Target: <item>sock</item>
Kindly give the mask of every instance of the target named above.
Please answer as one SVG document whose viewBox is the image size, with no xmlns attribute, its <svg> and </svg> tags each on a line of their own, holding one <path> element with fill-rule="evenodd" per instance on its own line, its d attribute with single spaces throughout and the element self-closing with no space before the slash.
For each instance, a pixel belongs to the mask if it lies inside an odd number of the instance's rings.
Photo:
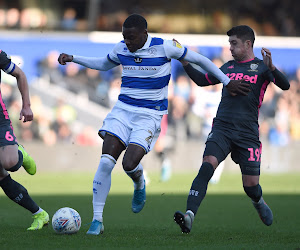
<svg viewBox="0 0 300 250">
<path fill-rule="evenodd" d="M 13 172 L 17 171 L 22 165 L 23 163 L 23 155 L 21 151 L 19 149 L 18 152 L 19 159 L 16 165 L 12 167 L 9 169 L 8 170 L 8 171 Z"/>
<path fill-rule="evenodd" d="M 244 190 L 247 195 L 255 202 L 259 202 L 259 201 L 262 196 L 262 190 L 260 185 L 258 184 L 255 186 L 244 186 Z"/>
<path fill-rule="evenodd" d="M 15 181 L 9 175 L 0 181 L 0 185 L 6 195 L 13 201 L 28 210 L 32 213 L 36 213 L 39 209 L 39 206 L 32 200 L 27 191 L 22 185 Z"/>
<path fill-rule="evenodd" d="M 188 210 L 187 209 L 186 214 L 190 214 L 193 219 L 195 215 L 193 212 L 194 211 Z"/>
<path fill-rule="evenodd" d="M 116 163 L 116 160 L 111 156 L 107 154 L 102 154 L 100 162 L 98 168 L 94 177 L 93 184 L 93 220 L 97 220 L 101 222 L 103 222 L 103 211 L 106 199 L 110 190 L 111 184 L 111 173 Z"/>
<path fill-rule="evenodd" d="M 35 215 L 40 213 L 45 210 L 41 209 L 40 207 L 39 210 L 36 212 L 32 214 Z"/>
<path fill-rule="evenodd" d="M 125 171 L 128 176 L 133 180 L 134 184 L 134 188 L 135 190 L 139 190 L 144 188 L 144 181 L 143 168 L 140 162 L 137 167 L 134 169 L 130 171 Z"/>
<path fill-rule="evenodd" d="M 194 180 L 191 187 L 187 201 L 187 207 L 186 211 L 191 210 L 195 216 L 200 205 L 206 194 L 207 188 L 208 183 L 212 176 L 213 176 L 214 170 L 213 166 L 209 163 L 207 162 L 203 162 L 198 174 Z"/>
</svg>

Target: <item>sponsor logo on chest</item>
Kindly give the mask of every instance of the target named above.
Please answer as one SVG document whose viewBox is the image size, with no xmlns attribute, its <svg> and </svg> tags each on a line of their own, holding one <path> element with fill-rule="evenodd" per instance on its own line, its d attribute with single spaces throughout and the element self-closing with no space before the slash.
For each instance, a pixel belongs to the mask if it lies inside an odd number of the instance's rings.
<svg viewBox="0 0 300 250">
<path fill-rule="evenodd" d="M 256 73 L 254 76 L 250 76 L 242 73 L 228 73 L 226 74 L 230 79 L 231 80 L 240 80 L 244 79 L 247 83 L 248 80 L 251 84 L 252 83 L 256 84 L 258 76 Z"/>
<path fill-rule="evenodd" d="M 132 71 L 154 71 L 158 70 L 157 67 L 153 66 L 129 66 L 123 65 L 123 70 Z"/>
</svg>

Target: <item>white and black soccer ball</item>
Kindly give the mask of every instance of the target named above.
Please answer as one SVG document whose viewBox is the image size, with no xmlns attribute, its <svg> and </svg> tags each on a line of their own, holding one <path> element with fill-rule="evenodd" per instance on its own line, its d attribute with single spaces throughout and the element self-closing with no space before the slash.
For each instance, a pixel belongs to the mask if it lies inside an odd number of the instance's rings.
<svg viewBox="0 0 300 250">
<path fill-rule="evenodd" d="M 68 207 L 63 207 L 56 211 L 52 218 L 52 226 L 55 232 L 59 234 L 73 234 L 78 232 L 81 226 L 81 218 L 79 214 L 75 209 Z"/>
</svg>

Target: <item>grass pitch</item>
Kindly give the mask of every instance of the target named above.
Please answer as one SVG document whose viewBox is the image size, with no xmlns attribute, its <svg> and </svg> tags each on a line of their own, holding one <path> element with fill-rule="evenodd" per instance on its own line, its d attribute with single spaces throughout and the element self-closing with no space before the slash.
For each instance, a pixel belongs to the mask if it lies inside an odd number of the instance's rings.
<svg viewBox="0 0 300 250">
<path fill-rule="evenodd" d="M 160 183 L 158 174 L 150 175 L 151 182 L 147 189 L 147 201 L 143 210 L 138 214 L 132 214 L 131 209 L 131 204 L 133 185 L 127 176 L 121 172 L 113 172 L 112 187 L 107 200 L 104 212 L 104 220 L 105 230 L 103 235 L 99 236 L 86 235 L 92 216 L 92 182 L 94 173 L 37 173 L 35 177 L 27 175 L 23 172 L 12 174 L 13 178 L 25 186 L 35 201 L 52 216 L 57 209 L 66 206 L 72 207 L 80 213 L 82 220 L 81 230 L 76 235 L 56 235 L 50 225 L 39 231 L 27 233 L 26 229 L 32 222 L 30 213 L 15 204 L 0 191 L 0 249 L 136 249 L 281 249 L 300 249 L 300 232 L 299 228 L 300 216 L 300 174 L 268 175 L 262 173 L 261 182 L 265 199 L 273 211 L 274 217 L 273 226 L 267 227 L 261 222 L 249 199 L 243 192 L 240 174 L 224 174 L 217 185 L 209 185 L 207 195 L 198 211 L 191 233 L 187 235 L 181 233 L 179 226 L 173 220 L 173 215 L 176 210 L 185 211 L 187 194 L 195 174 L 176 174 L 168 183 Z"/>
</svg>

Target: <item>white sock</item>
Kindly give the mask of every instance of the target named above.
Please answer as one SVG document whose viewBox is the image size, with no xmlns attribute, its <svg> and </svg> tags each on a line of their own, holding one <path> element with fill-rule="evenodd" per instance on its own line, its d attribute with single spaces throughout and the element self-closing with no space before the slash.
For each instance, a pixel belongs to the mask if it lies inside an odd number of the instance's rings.
<svg viewBox="0 0 300 250">
<path fill-rule="evenodd" d="M 190 210 L 187 210 L 186 213 L 188 213 L 192 215 L 192 217 L 194 217 L 194 213 Z"/>
<path fill-rule="evenodd" d="M 41 209 L 40 207 L 39 210 L 31 215 L 35 215 L 40 213 L 45 210 Z"/>
<path fill-rule="evenodd" d="M 111 156 L 107 154 L 101 155 L 101 159 L 93 181 L 93 220 L 97 220 L 101 222 L 103 222 L 103 211 L 106 199 L 110 190 L 111 184 L 111 173 L 116 163 L 116 160 Z"/>
<path fill-rule="evenodd" d="M 135 190 L 139 190 L 144 188 L 144 181 L 143 168 L 140 162 L 137 167 L 134 169 L 130 171 L 125 171 L 128 176 L 133 180 L 134 184 L 134 188 Z"/>
</svg>

